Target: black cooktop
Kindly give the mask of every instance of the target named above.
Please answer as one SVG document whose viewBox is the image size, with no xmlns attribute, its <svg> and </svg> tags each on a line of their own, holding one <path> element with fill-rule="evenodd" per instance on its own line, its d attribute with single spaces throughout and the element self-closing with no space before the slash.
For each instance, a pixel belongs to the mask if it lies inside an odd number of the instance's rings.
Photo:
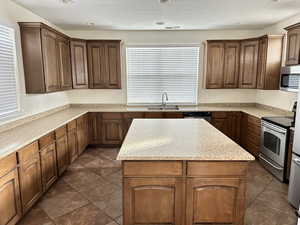
<svg viewBox="0 0 300 225">
<path fill-rule="evenodd" d="M 288 128 L 292 127 L 293 123 L 293 117 L 263 117 L 262 120 L 266 121 L 273 124 L 280 126 L 284 128 Z"/>
</svg>

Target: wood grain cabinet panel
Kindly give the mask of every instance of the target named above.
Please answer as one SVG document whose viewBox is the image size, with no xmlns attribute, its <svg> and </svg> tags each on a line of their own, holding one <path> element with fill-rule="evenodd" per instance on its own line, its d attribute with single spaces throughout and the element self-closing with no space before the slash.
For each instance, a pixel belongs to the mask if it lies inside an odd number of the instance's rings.
<svg viewBox="0 0 300 225">
<path fill-rule="evenodd" d="M 67 134 L 65 134 L 65 135 L 56 139 L 56 146 L 57 158 L 57 162 L 58 174 L 61 175 L 67 168 L 69 164 L 69 158 L 68 145 Z"/>
<path fill-rule="evenodd" d="M 240 42 L 238 41 L 228 41 L 226 42 L 225 43 L 225 49 L 224 68 L 224 88 L 236 88 L 238 87 L 239 69 L 240 49 Z"/>
<path fill-rule="evenodd" d="M 99 113 L 92 112 L 88 114 L 89 126 L 89 144 L 95 144 L 95 145 L 103 143 L 102 142 L 102 115 L 103 114 Z"/>
<path fill-rule="evenodd" d="M 78 154 L 80 155 L 86 148 L 88 144 L 89 140 L 88 134 L 89 134 L 88 122 L 88 118 L 87 114 L 82 116 L 76 120 L 77 124 L 77 138 Z"/>
<path fill-rule="evenodd" d="M 97 89 L 117 89 L 121 88 L 121 82 L 120 49 L 120 41 L 87 41 L 88 62 L 89 76 L 89 87 Z"/>
<path fill-rule="evenodd" d="M 0 208 L 0 225 L 12 225 L 16 224 L 19 219 L 20 219 L 22 214 L 21 209 L 21 205 L 19 188 L 18 173 L 17 169 L 16 168 L 13 170 L 5 175 L 0 177 L 0 203 L 1 201 Z"/>
<path fill-rule="evenodd" d="M 207 69 L 206 82 L 206 87 L 209 88 L 222 88 L 223 86 L 223 80 L 224 74 L 223 76 L 224 66 L 224 53 L 225 55 L 224 42 L 222 41 L 208 41 L 207 52 L 207 66 L 206 71 Z"/>
<path fill-rule="evenodd" d="M 57 168 L 57 161 L 56 148 L 55 143 L 53 143 L 40 150 L 41 160 L 42 179 L 43 185 L 43 189 L 44 191 L 48 190 L 51 185 L 56 181 L 58 177 Z"/>
<path fill-rule="evenodd" d="M 17 165 L 17 161 L 16 154 L 14 153 L 0 160 L 0 216 L 0 225 L 15 225 L 20 218 L 22 214 L 21 208 L 20 193 L 18 176 Z"/>
<path fill-rule="evenodd" d="M 71 69 L 69 38 L 65 35 L 42 23 L 34 22 L 19 22 L 21 34 L 22 49 L 26 86 L 26 93 L 44 93 L 64 90 L 72 88 Z"/>
<path fill-rule="evenodd" d="M 20 164 L 19 170 L 20 190 L 21 190 L 22 208 L 23 214 L 28 211 L 39 198 L 43 192 L 42 184 L 41 165 L 38 144 L 39 143 L 35 142 L 23 148 L 17 152 Z"/>
<path fill-rule="evenodd" d="M 245 205 L 244 193 L 245 189 L 245 181 L 241 179 L 226 179 L 206 178 L 208 179 L 200 178 L 187 178 L 187 186 L 186 225 L 201 224 L 205 224 L 210 223 L 217 224 L 221 223 L 224 224 L 228 224 L 239 225 L 243 224 L 244 213 L 243 209 Z"/>
<path fill-rule="evenodd" d="M 286 65 L 296 65 L 300 63 L 300 24 L 296 24 L 285 28 L 288 31 L 287 36 L 286 59 Z"/>
<path fill-rule="evenodd" d="M 57 52 L 59 68 L 60 78 L 60 84 L 61 90 L 67 90 L 72 89 L 72 74 L 71 63 L 70 44 L 69 39 L 62 37 L 58 37 L 57 40 L 57 46 L 58 54 Z"/>
<path fill-rule="evenodd" d="M 259 51 L 258 66 L 257 87 L 258 89 L 271 90 L 275 90 L 279 89 L 279 86 L 281 70 L 282 49 L 283 43 L 283 35 L 270 35 L 268 36 L 263 36 L 259 41 Z"/>
<path fill-rule="evenodd" d="M 103 119 L 102 122 L 102 144 L 111 145 L 121 145 L 123 140 L 123 121 L 120 119 Z"/>
<path fill-rule="evenodd" d="M 183 190 L 183 182 L 181 178 L 124 178 L 124 203 L 125 207 L 124 220 L 124 225 L 145 224 L 170 224 L 179 225 L 183 224 L 184 193 Z"/>
<path fill-rule="evenodd" d="M 241 41 L 240 65 L 239 84 L 239 88 L 252 88 L 252 89 L 256 88 L 257 82 L 257 73 L 258 57 L 259 43 L 259 39 L 256 39 L 252 40 L 245 40 Z"/>
<path fill-rule="evenodd" d="M 71 50 L 72 68 L 73 84 L 73 88 L 77 89 L 78 88 L 83 88 L 87 89 L 88 87 L 88 77 L 87 58 L 87 54 L 86 41 L 82 40 L 72 40 L 71 43 Z"/>
<path fill-rule="evenodd" d="M 69 130 L 68 131 L 68 146 L 69 158 L 71 164 L 78 156 L 77 141 L 77 134 L 76 127 L 75 129 Z"/>
</svg>

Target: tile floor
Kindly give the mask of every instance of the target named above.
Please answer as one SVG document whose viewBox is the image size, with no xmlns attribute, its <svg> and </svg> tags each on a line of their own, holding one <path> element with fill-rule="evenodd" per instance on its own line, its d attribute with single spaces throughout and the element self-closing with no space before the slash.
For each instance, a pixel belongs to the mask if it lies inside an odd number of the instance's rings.
<svg viewBox="0 0 300 225">
<path fill-rule="evenodd" d="M 50 189 L 24 218 L 20 221 L 18 225 L 122 225 L 121 175 L 121 163 L 115 160 L 119 149 L 111 149 L 89 148 L 72 164 L 64 174 Z M 296 220 L 294 209 L 287 202 L 287 185 L 279 182 L 260 166 L 256 161 L 250 164 L 247 197 L 247 207 L 245 219 L 245 225 L 296 225 Z"/>
</svg>

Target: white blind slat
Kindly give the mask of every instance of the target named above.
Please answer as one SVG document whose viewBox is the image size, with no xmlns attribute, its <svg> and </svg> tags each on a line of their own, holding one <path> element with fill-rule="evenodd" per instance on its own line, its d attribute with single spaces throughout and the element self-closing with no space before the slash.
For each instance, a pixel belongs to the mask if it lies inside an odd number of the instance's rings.
<svg viewBox="0 0 300 225">
<path fill-rule="evenodd" d="M 126 47 L 127 61 L 127 100 L 128 104 L 157 104 L 161 103 L 161 96 L 163 92 L 167 92 L 169 99 L 168 104 L 197 104 L 198 73 L 199 65 L 199 47 Z"/>
<path fill-rule="evenodd" d="M 8 116 L 18 111 L 17 91 L 16 80 L 16 72 L 15 68 L 16 64 L 15 60 L 16 56 L 15 47 L 14 30 L 10 28 L 0 25 L 0 103 L 1 101 L 0 108 L 0 119 Z"/>
</svg>

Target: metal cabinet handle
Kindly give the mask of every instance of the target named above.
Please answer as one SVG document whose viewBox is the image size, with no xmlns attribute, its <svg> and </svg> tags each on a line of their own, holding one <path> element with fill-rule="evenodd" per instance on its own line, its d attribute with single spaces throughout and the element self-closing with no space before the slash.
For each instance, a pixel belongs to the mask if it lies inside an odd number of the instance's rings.
<svg viewBox="0 0 300 225">
<path fill-rule="evenodd" d="M 299 166 L 300 166 L 300 159 L 293 159 L 293 162 Z"/>
<path fill-rule="evenodd" d="M 262 156 L 262 154 L 259 154 L 259 158 L 261 159 L 268 164 L 274 168 L 281 171 L 284 169 L 275 165 L 271 162 L 267 160 L 267 159 Z"/>
</svg>

